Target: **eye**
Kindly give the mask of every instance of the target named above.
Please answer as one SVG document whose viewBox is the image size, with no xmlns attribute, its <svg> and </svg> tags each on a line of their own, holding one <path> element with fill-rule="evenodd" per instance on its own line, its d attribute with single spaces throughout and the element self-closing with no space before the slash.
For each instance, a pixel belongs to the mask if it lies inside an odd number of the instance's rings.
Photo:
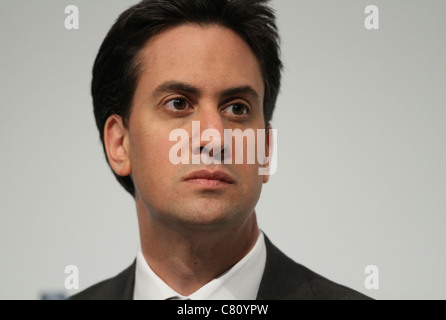
<svg viewBox="0 0 446 320">
<path fill-rule="evenodd" d="M 249 113 L 249 108 L 242 104 L 232 104 L 230 105 L 223 110 L 226 112 L 228 112 L 233 114 L 237 116 L 241 116 L 245 115 Z"/>
<path fill-rule="evenodd" d="M 189 103 L 184 99 L 178 98 L 174 99 L 173 99 L 167 102 L 166 105 L 169 109 L 176 111 L 182 111 L 186 110 L 189 106 Z"/>
</svg>

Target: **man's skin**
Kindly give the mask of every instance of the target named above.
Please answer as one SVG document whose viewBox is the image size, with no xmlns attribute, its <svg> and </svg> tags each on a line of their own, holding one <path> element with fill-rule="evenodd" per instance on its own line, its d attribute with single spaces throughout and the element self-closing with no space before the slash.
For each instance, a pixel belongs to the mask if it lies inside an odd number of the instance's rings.
<svg viewBox="0 0 446 320">
<path fill-rule="evenodd" d="M 142 250 L 148 264 L 160 278 L 181 295 L 187 296 L 229 269 L 246 255 L 256 242 L 259 232 L 255 211 L 255 207 L 260 196 L 262 185 L 268 181 L 268 176 L 257 174 L 261 164 L 247 164 L 246 155 L 243 164 L 175 165 L 169 161 L 169 150 L 177 142 L 168 140 L 173 129 L 186 129 L 192 139 L 192 121 L 199 121 L 201 133 L 207 129 L 217 129 L 224 138 L 224 129 L 265 129 L 263 109 L 264 87 L 260 66 L 254 54 L 246 43 L 235 32 L 220 26 L 201 26 L 194 24 L 185 24 L 167 30 L 152 38 L 140 53 L 138 59 L 140 71 L 128 124 L 124 125 L 123 120 L 115 114 L 107 120 L 104 133 L 107 156 L 114 173 L 123 176 L 131 175 L 136 189 L 136 204 Z M 228 175 L 226 181 L 213 177 L 185 180 L 189 175 L 198 170 L 205 170 L 209 174 L 219 172 Z M 193 150 L 190 142 L 190 155 L 201 152 L 200 148 Z M 268 136 L 264 147 L 268 153 Z M 200 147 L 206 146 L 209 142 L 202 141 Z"/>
</svg>

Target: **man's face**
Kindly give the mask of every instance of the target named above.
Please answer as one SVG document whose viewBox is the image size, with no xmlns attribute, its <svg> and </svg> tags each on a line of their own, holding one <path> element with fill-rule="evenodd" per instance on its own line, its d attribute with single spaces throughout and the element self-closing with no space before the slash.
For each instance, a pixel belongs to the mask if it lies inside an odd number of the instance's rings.
<svg viewBox="0 0 446 320">
<path fill-rule="evenodd" d="M 173 164 L 169 158 L 170 149 L 178 142 L 169 140 L 170 133 L 176 129 L 185 129 L 189 135 L 189 156 L 200 152 L 203 148 L 193 148 L 192 137 L 192 121 L 200 121 L 200 134 L 207 129 L 216 129 L 221 135 L 224 149 L 224 129 L 256 130 L 265 129 L 263 111 L 264 86 L 258 61 L 246 43 L 236 34 L 227 28 L 216 26 L 200 26 L 191 24 L 168 29 L 151 40 L 140 53 L 140 76 L 135 93 L 126 136 L 131 173 L 136 191 L 136 201 L 145 208 L 149 216 L 171 223 L 193 226 L 215 226 L 230 223 L 239 223 L 251 216 L 260 195 L 262 185 L 268 178 L 258 174 L 259 163 L 247 164 L 246 153 L 242 164 L 228 164 L 222 161 L 222 164 Z M 204 147 L 210 141 L 204 141 L 199 146 Z M 200 169 L 201 174 L 193 176 Z M 219 179 L 226 174 L 226 179 Z"/>
</svg>

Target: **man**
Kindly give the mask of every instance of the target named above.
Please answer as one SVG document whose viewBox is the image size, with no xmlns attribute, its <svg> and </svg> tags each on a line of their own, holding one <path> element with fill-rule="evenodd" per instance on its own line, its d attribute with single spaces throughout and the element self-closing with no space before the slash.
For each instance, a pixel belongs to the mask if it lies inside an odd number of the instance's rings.
<svg viewBox="0 0 446 320">
<path fill-rule="evenodd" d="M 269 160 L 248 161 L 249 143 L 245 141 L 238 145 L 224 133 L 228 130 L 243 132 L 265 132 L 266 139 L 255 138 L 256 148 L 271 152 L 269 125 L 279 89 L 282 64 L 279 56 L 278 35 L 273 12 L 262 0 L 145 0 L 123 13 L 111 29 L 100 48 L 93 70 L 92 91 L 95 115 L 108 162 L 120 183 L 135 198 L 140 235 L 140 249 L 133 264 L 114 278 L 102 282 L 72 297 L 76 299 L 359 299 L 367 298 L 352 290 L 334 283 L 297 264 L 281 253 L 258 228 L 255 210 L 262 186 L 270 178 L 259 170 L 270 165 Z M 186 132 L 188 138 L 179 144 L 173 132 Z M 180 146 L 181 161 L 173 161 L 172 156 L 178 155 L 174 146 Z M 242 150 L 242 161 L 233 161 Z M 212 130 L 213 134 L 204 139 L 206 130 Z"/>
</svg>

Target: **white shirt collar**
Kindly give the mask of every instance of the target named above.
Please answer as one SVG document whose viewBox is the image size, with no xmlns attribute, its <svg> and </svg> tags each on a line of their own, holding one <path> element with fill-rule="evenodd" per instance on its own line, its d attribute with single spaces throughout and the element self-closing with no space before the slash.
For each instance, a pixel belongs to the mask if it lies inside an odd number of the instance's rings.
<svg viewBox="0 0 446 320">
<path fill-rule="evenodd" d="M 244 258 L 226 272 L 208 283 L 186 298 L 194 300 L 254 300 L 256 299 L 266 262 L 266 249 L 263 232 L 261 232 L 254 246 Z M 139 246 L 136 259 L 136 267 L 134 293 L 134 300 L 163 300 L 176 296 L 183 297 L 171 288 L 160 278 L 153 271 L 147 263 Z"/>
</svg>

